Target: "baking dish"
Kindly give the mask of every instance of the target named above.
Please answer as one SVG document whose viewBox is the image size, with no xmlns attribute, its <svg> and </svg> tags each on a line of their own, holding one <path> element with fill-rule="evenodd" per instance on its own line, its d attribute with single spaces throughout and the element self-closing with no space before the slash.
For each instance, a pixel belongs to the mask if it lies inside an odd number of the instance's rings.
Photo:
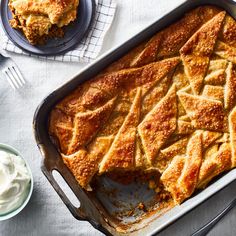
<svg viewBox="0 0 236 236">
<path fill-rule="evenodd" d="M 114 215 L 119 215 L 122 211 L 126 211 L 133 208 L 138 202 L 143 202 L 147 204 L 152 201 L 152 196 L 151 192 L 144 188 L 143 185 L 131 184 L 127 187 L 121 186 L 105 177 L 99 178 L 99 185 L 103 188 L 98 188 L 93 192 L 86 192 L 80 188 L 72 175 L 65 166 L 62 161 L 59 154 L 51 142 L 47 130 L 47 125 L 48 115 L 54 105 L 80 84 L 97 74 L 108 65 L 119 58 L 128 51 L 150 37 L 155 33 L 177 20 L 182 14 L 199 5 L 212 4 L 223 8 L 234 17 L 233 12 L 235 8 L 233 1 L 218 1 L 217 4 L 212 1 L 194 1 L 187 1 L 160 20 L 156 22 L 121 46 L 112 51 L 74 77 L 71 81 L 55 91 L 44 100 L 35 113 L 34 124 L 35 134 L 38 145 L 44 157 L 42 165 L 42 170 L 69 209 L 75 217 L 81 220 L 87 220 L 93 225 L 104 233 L 116 235 L 126 234 L 133 235 L 151 235 L 157 232 L 202 202 L 235 179 L 235 169 L 229 172 L 220 178 L 203 191 L 196 194 L 183 204 L 172 209 L 161 216 L 159 211 L 154 212 L 140 221 L 137 220 L 139 216 L 137 211 L 137 218 L 128 215 L 120 217 L 114 217 Z M 59 171 L 80 201 L 81 205 L 79 208 L 75 208 L 53 178 L 51 171 L 55 169 Z M 113 189 L 119 189 L 119 194 L 112 194 Z M 104 189 L 109 190 L 109 194 L 103 191 Z M 118 202 L 123 204 L 115 204 L 114 200 Z M 125 229 L 124 225 L 128 226 Z"/>
</svg>

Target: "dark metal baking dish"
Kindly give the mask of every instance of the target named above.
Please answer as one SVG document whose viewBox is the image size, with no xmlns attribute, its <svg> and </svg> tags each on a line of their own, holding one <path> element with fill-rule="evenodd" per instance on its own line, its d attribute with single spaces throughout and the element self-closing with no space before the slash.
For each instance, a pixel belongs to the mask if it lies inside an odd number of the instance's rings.
<svg viewBox="0 0 236 236">
<path fill-rule="evenodd" d="M 51 141 L 48 132 L 47 126 L 49 113 L 55 104 L 75 89 L 79 85 L 85 81 L 92 78 L 113 62 L 115 61 L 139 44 L 152 36 L 160 30 L 174 22 L 186 12 L 200 5 L 215 5 L 224 9 L 232 16 L 236 19 L 236 3 L 232 0 L 188 0 L 169 13 L 123 44 L 115 49 L 111 51 L 78 74 L 67 83 L 53 92 L 47 97 L 43 101 L 36 110 L 33 123 L 35 138 L 43 157 L 41 168 L 43 172 L 49 181 L 73 215 L 76 219 L 89 221 L 94 227 L 108 235 L 124 235 L 124 233 L 118 232 L 115 228 L 119 225 L 117 220 L 112 216 L 116 211 L 119 212 L 128 208 L 132 208 L 138 201 L 149 202 L 152 198 L 152 194 L 143 185 L 131 184 L 127 187 L 122 186 L 104 177 L 100 178 L 101 185 L 106 187 L 120 190 L 120 194 L 115 199 L 126 204 L 121 205 L 113 204 L 113 196 L 105 194 L 101 191 L 87 192 L 80 187 L 71 173 L 64 164 L 60 155 L 56 148 Z M 159 212 L 151 214 L 138 223 L 134 223 L 128 227 L 125 234 L 132 235 L 152 235 L 158 232 L 204 201 L 231 182 L 236 179 L 236 168 L 227 173 L 213 182 L 205 189 L 192 197 L 180 205 L 173 208 L 161 216 Z M 63 177 L 81 203 L 79 208 L 74 207 L 60 187 L 52 175 L 52 170 L 57 170 Z M 133 218 L 122 219 L 124 222 L 131 221 L 135 222 Z"/>
</svg>

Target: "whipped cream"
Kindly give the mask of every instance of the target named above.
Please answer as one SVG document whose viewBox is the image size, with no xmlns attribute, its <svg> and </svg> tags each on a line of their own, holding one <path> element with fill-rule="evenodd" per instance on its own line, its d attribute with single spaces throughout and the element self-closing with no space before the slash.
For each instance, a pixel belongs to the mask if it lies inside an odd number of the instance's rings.
<svg viewBox="0 0 236 236">
<path fill-rule="evenodd" d="M 21 206 L 27 197 L 30 189 L 30 182 L 31 178 L 25 163 L 21 157 L 4 151 L 0 151 L 0 216 L 14 210 Z"/>
</svg>

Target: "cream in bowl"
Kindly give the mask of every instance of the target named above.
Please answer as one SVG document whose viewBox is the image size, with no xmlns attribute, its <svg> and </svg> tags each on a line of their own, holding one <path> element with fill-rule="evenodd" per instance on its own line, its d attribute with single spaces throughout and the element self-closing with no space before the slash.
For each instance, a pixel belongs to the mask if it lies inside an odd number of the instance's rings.
<svg viewBox="0 0 236 236">
<path fill-rule="evenodd" d="M 32 192 L 32 175 L 30 171 L 28 166 L 23 158 L 15 150 L 10 147 L 6 145 L 0 144 L 0 220 L 9 218 L 15 215 L 22 210 L 28 201 L 30 196 Z"/>
</svg>

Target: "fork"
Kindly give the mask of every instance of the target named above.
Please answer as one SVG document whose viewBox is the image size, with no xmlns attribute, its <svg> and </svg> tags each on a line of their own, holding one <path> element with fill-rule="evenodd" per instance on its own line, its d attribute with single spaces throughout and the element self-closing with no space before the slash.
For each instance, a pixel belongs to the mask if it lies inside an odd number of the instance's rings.
<svg viewBox="0 0 236 236">
<path fill-rule="evenodd" d="M 25 81 L 18 67 L 15 63 L 11 58 L 3 56 L 0 52 L 0 70 L 5 76 L 10 85 L 14 90 L 18 89 L 24 85 L 25 83 Z"/>
</svg>

